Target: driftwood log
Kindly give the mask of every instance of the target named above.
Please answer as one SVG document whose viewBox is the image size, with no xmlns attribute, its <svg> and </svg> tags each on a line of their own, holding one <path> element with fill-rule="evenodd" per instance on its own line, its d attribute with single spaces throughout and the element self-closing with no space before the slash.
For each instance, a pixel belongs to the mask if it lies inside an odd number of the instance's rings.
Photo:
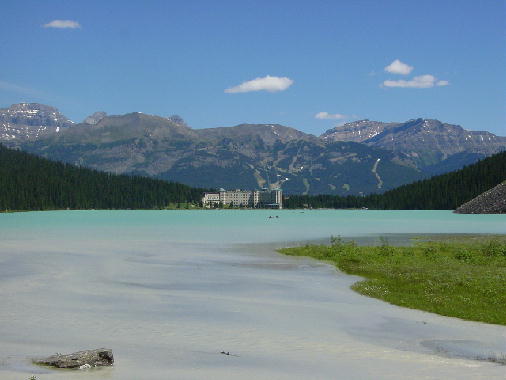
<svg viewBox="0 0 506 380">
<path fill-rule="evenodd" d="M 81 351 L 69 354 L 57 354 L 41 359 L 34 360 L 35 364 L 51 366 L 59 368 L 87 368 L 103 366 L 109 366 L 113 365 L 114 361 L 112 350 L 110 349 L 100 348 L 102 349 L 98 349 Z"/>
</svg>

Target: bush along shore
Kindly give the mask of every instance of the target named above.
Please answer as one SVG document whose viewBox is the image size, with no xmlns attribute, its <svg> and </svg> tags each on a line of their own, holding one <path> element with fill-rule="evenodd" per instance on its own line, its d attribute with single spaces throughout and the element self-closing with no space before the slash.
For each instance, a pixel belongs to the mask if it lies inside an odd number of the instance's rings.
<svg viewBox="0 0 506 380">
<path fill-rule="evenodd" d="M 338 268 L 346 273 L 365 277 L 365 280 L 355 283 L 351 288 L 364 295 L 380 299 L 396 305 L 474 321 L 506 325 L 506 240 L 501 238 L 461 239 L 453 241 L 442 241 L 420 242 L 412 246 L 390 246 L 384 238 L 379 246 L 358 246 L 352 241 L 347 243 L 340 238 L 331 238 L 331 246 L 321 245 L 308 245 L 299 247 L 279 249 L 281 253 L 294 256 L 306 256 L 332 263 Z"/>
</svg>

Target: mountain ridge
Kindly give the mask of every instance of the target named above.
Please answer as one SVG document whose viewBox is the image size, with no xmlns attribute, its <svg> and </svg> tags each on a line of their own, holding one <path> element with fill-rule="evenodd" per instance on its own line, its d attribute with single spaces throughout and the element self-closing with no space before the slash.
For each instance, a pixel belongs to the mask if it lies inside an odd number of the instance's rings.
<svg viewBox="0 0 506 380">
<path fill-rule="evenodd" d="M 0 108 L 0 141 L 9 142 L 20 142 L 34 140 L 42 136 L 49 135 L 53 133 L 57 133 L 62 129 L 70 127 L 75 123 L 67 118 L 55 108 L 50 106 L 37 103 L 21 103 L 14 104 L 7 108 Z"/>
<path fill-rule="evenodd" d="M 287 193 L 308 193 L 333 192 L 342 194 L 379 191 L 402 184 L 404 180 L 415 180 L 420 178 L 418 171 L 411 167 L 403 165 L 400 159 L 387 151 L 351 142 L 327 144 L 315 136 L 276 124 L 243 124 L 239 126 L 196 130 L 157 116 L 133 113 L 120 116 L 106 116 L 95 125 L 80 124 L 64 132 L 22 144 L 21 149 L 49 158 L 119 174 L 130 173 L 171 180 L 200 187 L 253 188 L 268 186 L 282 186 Z M 379 170 L 373 173 L 378 157 L 382 163 Z M 399 178 L 395 173 L 403 173 Z"/>
<path fill-rule="evenodd" d="M 28 139 L 0 139 L 4 143 L 44 157 L 119 174 L 128 173 L 176 181 L 200 187 L 254 188 L 266 186 L 282 186 L 287 193 L 311 194 L 326 193 L 344 195 L 380 192 L 441 172 L 460 168 L 500 149 L 506 149 L 506 139 L 487 132 L 469 132 L 460 127 L 429 119 L 413 119 L 404 123 L 387 123 L 363 120 L 328 130 L 319 137 L 279 124 L 241 124 L 231 127 L 192 129 L 178 116 L 163 117 L 136 112 L 120 115 L 110 115 L 100 112 L 89 116 L 86 123 L 72 123 L 58 130 L 54 127 L 47 132 Z M 463 132 L 476 136 L 477 145 L 470 144 L 447 148 L 455 139 L 466 141 Z M 439 134 L 442 143 L 429 150 L 430 142 L 424 143 L 429 130 Z M 402 142 L 402 147 L 390 146 L 392 140 Z M 44 105 L 31 105 L 36 108 Z"/>
<path fill-rule="evenodd" d="M 342 126 L 329 129 L 319 137 L 327 141 L 351 141 L 360 142 L 370 146 L 391 150 L 395 153 L 402 153 L 410 157 L 419 169 L 429 168 L 428 173 L 433 174 L 438 172 L 437 164 L 443 167 L 448 164 L 443 162 L 451 158 L 455 162 L 461 156 L 461 167 L 472 162 L 470 155 L 476 155 L 475 159 L 482 158 L 506 149 L 506 137 L 497 136 L 487 131 L 468 131 L 458 125 L 443 123 L 438 120 L 417 118 L 409 120 L 403 123 L 388 123 L 366 120 L 348 123 Z M 458 163 L 454 162 L 452 166 L 459 167 Z M 467 157 L 461 153 L 468 153 Z"/>
</svg>

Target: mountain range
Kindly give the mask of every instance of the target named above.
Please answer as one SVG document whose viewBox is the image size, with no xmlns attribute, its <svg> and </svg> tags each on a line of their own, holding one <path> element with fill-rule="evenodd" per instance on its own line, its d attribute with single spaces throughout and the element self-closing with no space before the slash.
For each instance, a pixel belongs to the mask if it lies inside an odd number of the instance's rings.
<svg viewBox="0 0 506 380">
<path fill-rule="evenodd" d="M 487 132 L 470 132 L 458 126 L 427 119 L 415 119 L 402 123 L 389 123 L 361 120 L 331 129 L 319 137 L 277 124 L 243 124 L 232 127 L 192 129 L 178 116 L 163 117 L 138 113 L 110 116 L 103 112 L 96 112 L 81 123 L 74 123 L 52 107 L 34 103 L 22 103 L 0 110 L 0 143 L 48 158 L 114 173 L 142 175 L 179 182 L 198 187 L 252 188 L 281 186 L 286 194 L 328 194 L 347 195 L 380 192 L 436 174 L 456 169 L 492 154 L 506 149 L 506 139 Z"/>
<path fill-rule="evenodd" d="M 430 174 L 437 174 L 458 169 L 465 165 L 472 163 L 480 159 L 505 149 L 506 138 L 497 136 L 487 131 L 468 131 L 460 126 L 446 123 L 431 119 L 414 119 L 403 123 L 388 123 L 366 120 L 362 120 L 331 129 L 322 134 L 321 138 L 327 141 L 353 141 L 365 144 L 372 147 L 380 148 L 407 155 L 413 161 L 417 167 Z"/>
</svg>

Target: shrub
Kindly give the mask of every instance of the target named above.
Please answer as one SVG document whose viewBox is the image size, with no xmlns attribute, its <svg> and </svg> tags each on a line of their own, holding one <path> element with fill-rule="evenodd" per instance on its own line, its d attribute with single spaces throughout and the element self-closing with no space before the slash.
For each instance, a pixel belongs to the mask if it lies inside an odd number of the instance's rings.
<svg viewBox="0 0 506 380">
<path fill-rule="evenodd" d="M 459 250 L 454 256 L 457 260 L 462 261 L 467 263 L 472 262 L 473 258 L 473 256 L 469 251 L 465 250 Z"/>
<path fill-rule="evenodd" d="M 427 246 L 422 248 L 422 254 L 426 257 L 430 259 L 433 259 L 437 257 L 437 251 L 436 247 L 432 246 Z"/>
<path fill-rule="evenodd" d="M 344 240 L 339 235 L 336 237 L 332 235 L 331 234 L 330 240 L 331 246 L 334 247 L 338 247 L 343 245 L 344 244 Z"/>
<path fill-rule="evenodd" d="M 492 240 L 482 247 L 482 253 L 486 256 L 494 257 L 501 256 L 506 256 L 506 245 L 501 243 L 497 240 Z"/>
<path fill-rule="evenodd" d="M 380 255 L 385 256 L 392 256 L 394 252 L 393 246 L 392 248 L 389 244 L 389 243 L 388 239 L 384 237 L 380 237 L 380 240 L 381 244 L 379 248 L 379 251 Z"/>
</svg>

